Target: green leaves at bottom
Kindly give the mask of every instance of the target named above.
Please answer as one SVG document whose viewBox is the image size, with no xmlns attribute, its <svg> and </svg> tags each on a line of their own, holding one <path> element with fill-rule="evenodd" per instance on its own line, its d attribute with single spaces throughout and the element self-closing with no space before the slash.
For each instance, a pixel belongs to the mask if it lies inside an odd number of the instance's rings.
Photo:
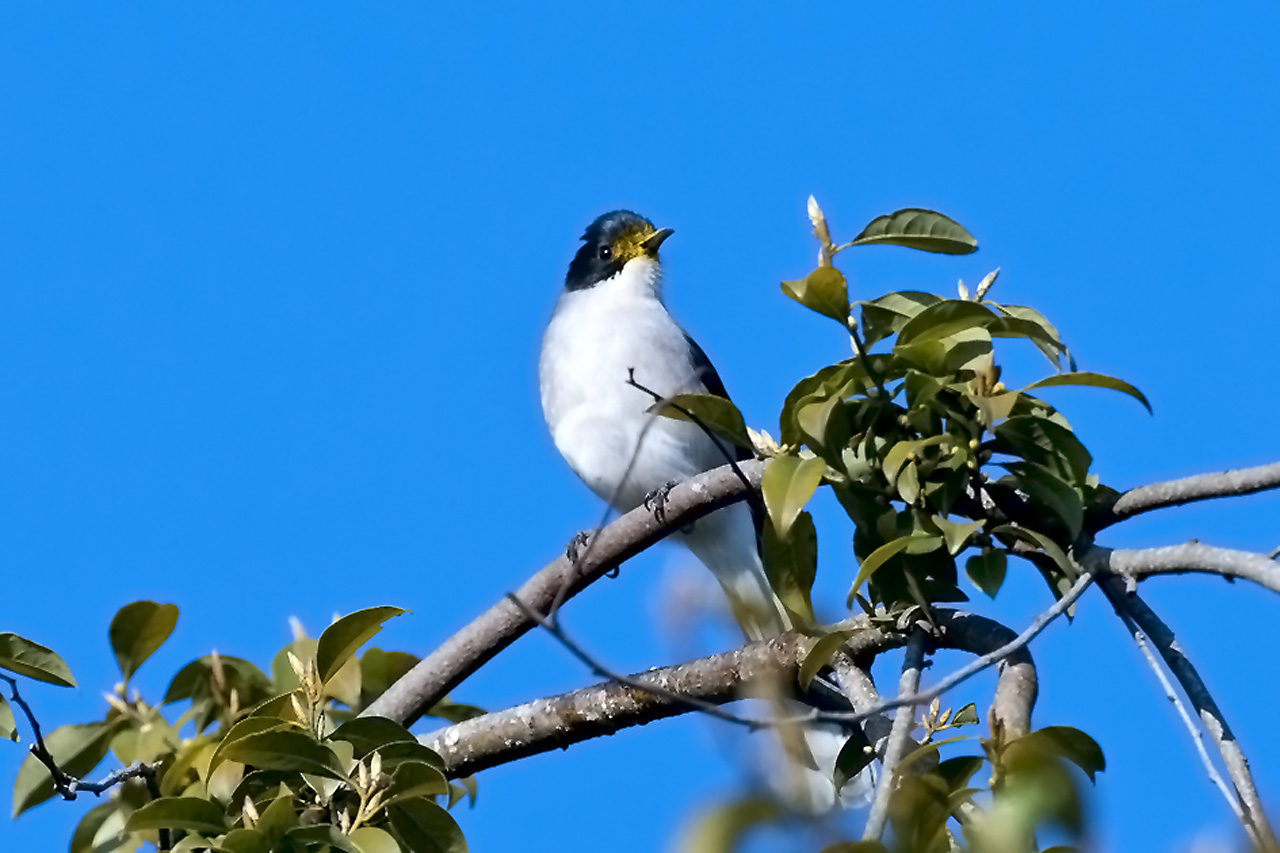
<svg viewBox="0 0 1280 853">
<path fill-rule="evenodd" d="M 779 804 L 773 799 L 761 796 L 750 796 L 724 803 L 703 814 L 682 841 L 679 848 L 682 853 L 730 853 L 738 848 L 740 842 L 753 828 L 777 819 L 781 813 Z"/>
</svg>

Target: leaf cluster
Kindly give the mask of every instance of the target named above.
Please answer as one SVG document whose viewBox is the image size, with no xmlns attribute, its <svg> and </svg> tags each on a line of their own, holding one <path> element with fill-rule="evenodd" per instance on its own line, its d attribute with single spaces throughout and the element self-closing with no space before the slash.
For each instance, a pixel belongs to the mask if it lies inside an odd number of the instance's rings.
<svg viewBox="0 0 1280 853">
<path fill-rule="evenodd" d="M 153 707 L 128 686 L 131 677 L 173 632 L 179 612 L 175 605 L 139 600 L 123 607 L 112 621 L 108 637 L 123 679 L 107 697 L 109 709 L 102 720 L 59 727 L 43 738 L 60 771 L 77 780 L 93 772 L 110 752 L 123 766 L 139 762 L 154 770 L 152 789 L 140 778 L 127 778 L 81 819 L 70 844 L 71 853 L 113 853 L 134 850 L 148 842 L 164 849 L 226 853 L 306 852 L 333 850 L 361 853 L 466 851 L 465 839 L 447 810 L 477 791 L 473 780 L 448 781 L 442 759 L 400 725 L 386 718 L 357 716 L 359 711 L 418 661 L 409 653 L 362 648 L 400 608 L 375 606 L 338 619 L 314 639 L 300 635 L 276 655 L 268 674 L 247 660 L 213 653 L 185 665 L 172 677 L 161 701 Z M 52 684 L 75 686 L 69 669 L 53 651 L 12 634 L 0 634 L 0 668 Z M 28 754 L 16 777 L 13 804 L 14 817 L 60 792 L 45 764 Z M 455 722 L 484 712 L 478 708 L 445 701 L 430 713 Z M 0 696 L 0 736 L 18 739 L 12 709 Z M 169 708 L 186 706 L 174 719 Z"/>
</svg>

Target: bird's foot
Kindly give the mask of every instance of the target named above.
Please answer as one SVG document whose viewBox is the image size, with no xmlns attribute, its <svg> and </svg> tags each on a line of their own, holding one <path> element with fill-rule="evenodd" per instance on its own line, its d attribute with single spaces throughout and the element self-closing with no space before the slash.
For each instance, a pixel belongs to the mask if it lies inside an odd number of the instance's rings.
<svg viewBox="0 0 1280 853">
<path fill-rule="evenodd" d="M 579 531 L 567 544 L 565 550 L 565 554 L 570 563 L 576 565 L 580 558 L 584 553 L 583 548 L 587 546 L 592 537 L 595 532 Z"/>
<path fill-rule="evenodd" d="M 670 491 L 678 484 L 678 480 L 671 480 L 648 493 L 644 498 L 643 502 L 644 508 L 651 510 L 658 523 L 665 523 L 665 509 Z"/>
</svg>

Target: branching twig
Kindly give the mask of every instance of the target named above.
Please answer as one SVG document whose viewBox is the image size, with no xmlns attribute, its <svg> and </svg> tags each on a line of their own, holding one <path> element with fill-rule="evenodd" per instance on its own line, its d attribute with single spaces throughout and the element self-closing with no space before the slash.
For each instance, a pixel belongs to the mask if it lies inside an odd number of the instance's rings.
<svg viewBox="0 0 1280 853">
<path fill-rule="evenodd" d="M 1209 755 L 1204 743 L 1202 729 L 1191 717 L 1151 649 L 1145 635 L 1125 611 L 1118 614 L 1131 634 L 1142 655 L 1159 681 L 1168 699 L 1172 703 L 1191 736 L 1196 749 L 1211 781 L 1219 790 L 1238 820 L 1244 823 L 1245 818 L 1238 799 L 1227 787 Z"/>
<path fill-rule="evenodd" d="M 1134 488 L 1120 496 L 1106 517 L 1099 519 L 1095 529 L 1106 527 L 1132 516 L 1153 510 L 1212 498 L 1243 495 L 1280 488 L 1280 461 L 1266 465 L 1199 475 Z"/>
<path fill-rule="evenodd" d="M 30 754 L 43 764 L 48 771 L 56 791 L 66 801 L 76 800 L 79 792 L 88 792 L 98 796 L 113 787 L 131 778 L 142 778 L 146 784 L 152 799 L 158 799 L 160 795 L 155 779 L 155 766 L 137 760 L 128 767 L 115 770 L 96 782 L 83 780 L 67 773 L 61 768 L 47 747 L 42 731 L 33 711 L 20 693 L 16 679 L 0 673 L 0 679 L 8 684 L 11 692 L 10 700 L 20 708 L 32 732 L 33 742 L 29 748 Z M 169 850 L 169 835 L 167 830 L 160 830 L 159 850 Z"/>
<path fill-rule="evenodd" d="M 904 753 L 914 721 L 915 703 L 901 705 L 896 713 L 883 760 L 882 773 L 876 788 L 862 839 L 868 841 L 878 840 L 882 835 L 887 814 L 889 798 L 893 788 L 896 768 Z M 912 633 L 906 649 L 898 692 L 899 698 L 909 698 L 918 693 L 921 674 L 924 664 L 925 631 L 917 625 Z"/>
<path fill-rule="evenodd" d="M 1244 813 L 1244 825 L 1256 846 L 1267 851 L 1277 850 L 1276 839 L 1264 812 L 1246 759 L 1224 716 L 1197 671 L 1180 648 L 1173 633 L 1136 593 L 1128 593 L 1122 578 L 1100 578 L 1099 584 L 1118 614 L 1129 617 L 1149 638 L 1199 714 L 1202 723 L 1213 739 L 1235 788 Z"/>
</svg>

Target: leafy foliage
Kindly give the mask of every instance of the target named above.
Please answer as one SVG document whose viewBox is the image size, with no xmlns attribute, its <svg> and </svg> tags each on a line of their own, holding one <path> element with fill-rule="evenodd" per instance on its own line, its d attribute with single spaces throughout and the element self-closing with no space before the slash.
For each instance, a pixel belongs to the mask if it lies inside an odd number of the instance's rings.
<svg viewBox="0 0 1280 853">
<path fill-rule="evenodd" d="M 60 727 L 43 738 L 61 771 L 80 779 L 93 772 L 110 752 L 124 766 L 138 761 L 155 769 L 155 791 L 141 778 L 128 778 L 103 802 L 84 815 L 72 838 L 71 853 L 135 850 L 144 843 L 158 844 L 164 833 L 174 851 L 210 850 L 231 853 L 340 850 L 355 853 L 464 853 L 467 844 L 447 809 L 475 791 L 473 780 L 448 781 L 442 759 L 399 724 L 384 718 L 355 716 L 363 706 L 418 660 L 410 654 L 372 649 L 356 653 L 400 608 L 377 606 L 335 620 L 317 639 L 298 637 L 278 655 L 270 677 L 248 660 L 211 653 L 179 669 L 158 706 L 151 706 L 122 683 L 108 696 L 109 708 L 104 720 Z M 172 632 L 178 618 L 175 605 L 143 601 L 124 606 L 112 621 L 109 640 L 126 681 Z M 67 667 L 50 649 L 8 633 L 0 643 L 0 668 L 63 686 L 75 684 Z M 46 765 L 28 754 L 14 782 L 14 816 L 53 797 L 58 792 Z M 484 713 L 481 709 L 445 701 L 431 713 L 453 721 Z M 0 733 L 9 737 L 15 726 L 8 704 L 0 705 Z M 189 705 L 174 721 L 161 712 L 180 702 Z"/>
</svg>

